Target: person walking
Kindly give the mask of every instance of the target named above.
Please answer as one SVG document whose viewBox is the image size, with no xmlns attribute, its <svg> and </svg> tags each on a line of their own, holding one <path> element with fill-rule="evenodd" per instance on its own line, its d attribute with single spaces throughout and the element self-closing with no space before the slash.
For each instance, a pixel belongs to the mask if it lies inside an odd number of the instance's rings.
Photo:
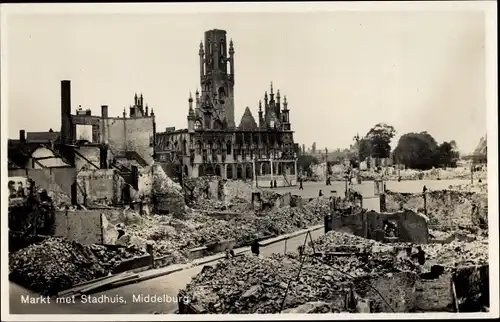
<svg viewBox="0 0 500 322">
<path fill-rule="evenodd" d="M 319 191 L 319 197 L 322 197 L 323 195 L 321 188 Z"/>
<path fill-rule="evenodd" d="M 301 176 L 299 179 L 299 190 L 304 190 L 303 185 L 303 180 Z"/>
</svg>

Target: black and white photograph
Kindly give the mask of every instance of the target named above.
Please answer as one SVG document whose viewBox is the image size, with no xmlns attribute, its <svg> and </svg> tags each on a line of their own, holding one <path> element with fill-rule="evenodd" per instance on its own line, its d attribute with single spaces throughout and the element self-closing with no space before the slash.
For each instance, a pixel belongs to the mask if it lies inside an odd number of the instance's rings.
<svg viewBox="0 0 500 322">
<path fill-rule="evenodd" d="M 409 317 L 459 318 L 461 313 L 474 313 L 476 317 L 498 317 L 498 155 L 497 22 L 495 1 L 371 2 L 135 3 L 1 4 L 2 234 L 2 320 L 162 320 L 307 319 L 374 319 L 373 313 L 391 319 Z"/>
</svg>

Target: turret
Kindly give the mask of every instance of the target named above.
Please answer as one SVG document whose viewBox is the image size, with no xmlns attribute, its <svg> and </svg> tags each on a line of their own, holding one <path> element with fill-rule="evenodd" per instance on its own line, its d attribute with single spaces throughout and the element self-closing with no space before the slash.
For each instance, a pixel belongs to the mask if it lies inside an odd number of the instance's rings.
<svg viewBox="0 0 500 322">
<path fill-rule="evenodd" d="M 273 85 L 272 81 L 271 80 L 270 87 L 270 101 L 273 102 L 274 100 Z"/>
<path fill-rule="evenodd" d="M 282 114 L 282 122 L 283 130 L 289 131 L 291 130 L 291 126 L 289 116 L 288 103 L 285 95 L 284 97 L 283 107 Z"/>
<path fill-rule="evenodd" d="M 187 119 L 188 121 L 188 132 L 190 133 L 194 133 L 194 128 L 195 114 L 193 108 L 193 99 L 190 91 L 188 101 L 189 107 Z"/>
<path fill-rule="evenodd" d="M 259 122 L 259 127 L 263 127 L 264 123 L 263 113 L 262 108 L 262 103 L 260 99 L 259 102 L 259 108 L 258 112 Z"/>
<path fill-rule="evenodd" d="M 200 94 L 197 88 L 195 95 L 196 103 L 196 109 L 198 110 L 200 107 Z"/>
<path fill-rule="evenodd" d="M 204 63 L 204 55 L 205 55 L 203 47 L 203 43 L 204 42 L 200 41 L 199 51 L 200 61 L 200 75 L 202 78 L 205 74 Z"/>
<path fill-rule="evenodd" d="M 234 47 L 232 39 L 230 40 L 229 49 L 229 56 L 230 70 L 230 74 L 233 75 L 234 75 L 234 56 L 235 50 L 234 52 Z"/>
</svg>

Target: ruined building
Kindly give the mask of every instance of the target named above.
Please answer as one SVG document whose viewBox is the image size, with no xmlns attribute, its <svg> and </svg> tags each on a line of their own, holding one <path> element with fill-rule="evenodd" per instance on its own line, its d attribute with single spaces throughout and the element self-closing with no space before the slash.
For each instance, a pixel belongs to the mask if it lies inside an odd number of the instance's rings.
<svg viewBox="0 0 500 322">
<path fill-rule="evenodd" d="M 9 149 L 8 153 L 9 165 L 9 170 L 20 170 L 25 169 L 64 168 L 73 168 L 77 171 L 84 169 L 92 170 L 113 168 L 125 171 L 133 166 L 140 168 L 154 163 L 153 154 L 155 124 L 154 110 L 148 111 L 148 106 L 144 105 L 142 95 L 134 97 L 134 105 L 130 107 L 128 118 L 125 111 L 121 117 L 109 117 L 107 105 L 101 106 L 101 115 L 93 115 L 90 109 L 85 110 L 80 107 L 72 114 L 71 93 L 71 84 L 69 80 L 62 80 L 61 85 L 61 129 L 58 133 L 51 129 L 47 132 L 27 132 L 20 130 L 19 140 L 9 140 Z"/>
<path fill-rule="evenodd" d="M 247 106 L 239 124 L 235 123 L 234 89 L 235 81 L 235 52 L 232 40 L 227 44 L 226 31 L 215 29 L 205 32 L 204 44 L 200 42 L 199 53 L 201 92 L 196 90 L 194 97 L 190 94 L 188 100 L 187 129 L 168 128 L 165 132 L 156 134 L 155 154 L 158 161 L 174 163 L 181 176 L 196 177 L 208 175 L 215 175 L 230 179 L 252 179 L 259 186 L 269 186 L 271 181 L 276 180 L 278 186 L 294 185 L 296 181 L 297 165 L 296 161 L 298 148 L 293 139 L 286 96 L 281 96 L 279 90 L 275 93 L 271 82 L 270 92 L 265 92 L 263 102 L 259 101 L 257 122 Z"/>
</svg>

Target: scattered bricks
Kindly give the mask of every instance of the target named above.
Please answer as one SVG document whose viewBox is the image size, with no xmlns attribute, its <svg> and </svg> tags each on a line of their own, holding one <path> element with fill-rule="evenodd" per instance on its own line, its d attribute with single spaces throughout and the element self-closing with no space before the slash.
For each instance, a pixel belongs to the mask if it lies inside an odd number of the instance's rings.
<svg viewBox="0 0 500 322">
<path fill-rule="evenodd" d="M 426 193 L 426 203 L 427 215 L 430 219 L 429 226 L 455 229 L 459 227 L 474 226 L 487 228 L 488 198 L 487 193 L 464 192 L 452 190 L 439 190 L 437 191 L 431 191 Z M 424 209 L 424 199 L 422 193 L 404 193 L 386 192 L 386 201 L 387 211 L 399 211 L 402 204 L 405 209 L 416 211 Z"/>
</svg>

